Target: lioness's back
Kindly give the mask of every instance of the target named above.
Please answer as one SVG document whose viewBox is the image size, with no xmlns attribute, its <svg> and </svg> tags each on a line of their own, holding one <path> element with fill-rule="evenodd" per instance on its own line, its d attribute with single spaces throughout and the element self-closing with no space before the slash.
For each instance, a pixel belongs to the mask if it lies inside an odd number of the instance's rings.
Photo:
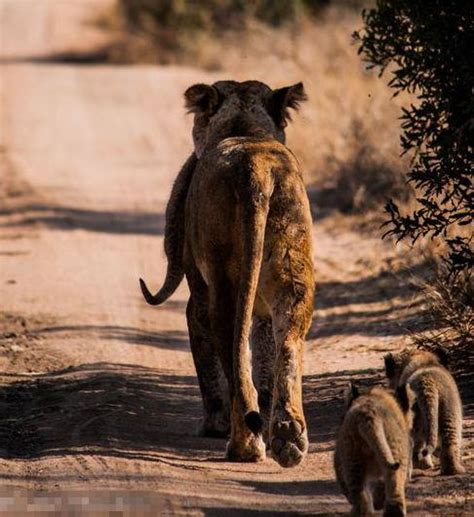
<svg viewBox="0 0 474 517">
<path fill-rule="evenodd" d="M 214 174 L 224 175 L 228 181 L 227 185 L 235 186 L 244 181 L 249 179 L 248 173 L 258 171 L 265 173 L 277 174 L 280 180 L 287 176 L 291 177 L 295 176 L 301 178 L 296 159 L 289 149 L 279 142 L 275 140 L 262 139 L 243 137 L 234 137 L 225 139 L 203 156 L 197 169 L 197 174 L 205 174 L 210 181 Z"/>
<path fill-rule="evenodd" d="M 187 207 L 190 236 L 208 236 L 209 232 L 216 231 L 224 242 L 241 243 L 241 233 L 239 213 L 247 207 L 264 199 L 269 200 L 269 210 L 266 234 L 279 234 L 279 239 L 285 239 L 287 221 L 292 221 L 291 234 L 287 238 L 298 239 L 298 234 L 305 234 L 309 244 L 311 228 L 311 218 L 308 199 L 296 158 L 284 145 L 275 140 L 239 137 L 232 137 L 224 140 L 204 154 L 197 167 L 190 187 Z"/>
</svg>

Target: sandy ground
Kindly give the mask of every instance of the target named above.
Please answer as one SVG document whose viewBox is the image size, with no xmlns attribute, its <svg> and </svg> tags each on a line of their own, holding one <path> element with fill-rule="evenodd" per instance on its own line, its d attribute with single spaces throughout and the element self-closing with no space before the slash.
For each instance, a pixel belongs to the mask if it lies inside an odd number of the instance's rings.
<svg viewBox="0 0 474 517">
<path fill-rule="evenodd" d="M 54 514 L 123 515 L 157 514 L 222 516 L 273 515 L 339 515 L 349 509 L 334 480 L 332 461 L 334 436 L 341 414 L 340 394 L 348 379 L 381 380 L 383 353 L 405 345 L 409 328 L 420 322 L 419 297 L 408 281 L 417 269 L 400 267 L 400 251 L 374 237 L 363 237 L 339 226 L 337 218 L 317 212 L 314 232 L 318 289 L 314 322 L 307 343 L 304 390 L 311 444 L 308 459 L 296 469 L 284 470 L 269 458 L 262 464 L 232 464 L 223 461 L 224 441 L 195 437 L 200 415 L 200 400 L 183 316 L 188 292 L 184 283 L 169 302 L 159 309 L 147 307 L 139 293 L 137 278 L 142 275 L 156 288 L 164 276 L 165 264 L 162 248 L 163 212 L 174 176 L 191 149 L 190 120 L 182 106 L 182 91 L 195 81 L 212 81 L 217 77 L 196 69 L 173 67 L 114 67 L 101 64 L 71 63 L 63 56 L 72 51 L 85 53 L 103 38 L 87 21 L 104 0 L 1 0 L 0 169 L 0 409 L 3 417 L 0 432 L 0 514 L 8 514 L 13 508 Z M 442 479 L 434 473 L 424 477 L 419 472 L 408 489 L 409 509 L 415 515 L 474 515 L 470 475 Z M 466 404 L 466 463 L 473 472 L 473 385 L 459 378 Z"/>
</svg>

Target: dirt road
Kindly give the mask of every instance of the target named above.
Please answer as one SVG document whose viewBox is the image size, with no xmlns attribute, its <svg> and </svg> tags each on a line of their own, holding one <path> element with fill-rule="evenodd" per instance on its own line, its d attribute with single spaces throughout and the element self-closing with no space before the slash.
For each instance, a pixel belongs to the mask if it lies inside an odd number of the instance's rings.
<svg viewBox="0 0 474 517">
<path fill-rule="evenodd" d="M 162 244 L 164 209 L 174 176 L 191 149 L 190 121 L 182 106 L 182 91 L 193 82 L 213 80 L 217 77 L 196 69 L 173 67 L 115 67 L 102 64 L 69 63 L 60 52 L 85 52 L 103 37 L 86 23 L 107 0 L 1 0 L 0 207 L 0 346 L 2 426 L 0 432 L 0 513 L 3 509 L 3 495 L 13 493 L 21 509 L 37 494 L 36 507 L 72 511 L 82 504 L 87 515 L 121 509 L 125 515 L 156 514 L 159 507 L 168 514 L 217 516 L 248 515 L 338 514 L 349 509 L 335 482 L 332 467 L 333 438 L 341 413 L 340 394 L 348 378 L 381 379 L 382 353 L 403 346 L 419 300 L 406 283 L 410 270 L 391 275 L 398 269 L 398 252 L 388 244 L 339 228 L 332 217 L 319 217 L 314 225 L 318 289 L 316 314 L 307 345 L 304 389 L 311 444 L 310 453 L 304 465 L 285 471 L 269 458 L 262 464 L 233 464 L 222 461 L 225 441 L 199 438 L 195 434 L 200 415 L 200 400 L 183 316 L 188 292 L 184 284 L 168 303 L 157 309 L 146 306 L 139 292 L 137 277 L 144 276 L 155 289 L 164 277 L 165 265 Z M 409 489 L 410 508 L 420 514 L 420 507 L 440 515 L 468 515 L 469 476 L 443 480 L 438 477 L 417 477 Z M 468 463 L 472 472 L 472 403 L 467 408 Z"/>
</svg>

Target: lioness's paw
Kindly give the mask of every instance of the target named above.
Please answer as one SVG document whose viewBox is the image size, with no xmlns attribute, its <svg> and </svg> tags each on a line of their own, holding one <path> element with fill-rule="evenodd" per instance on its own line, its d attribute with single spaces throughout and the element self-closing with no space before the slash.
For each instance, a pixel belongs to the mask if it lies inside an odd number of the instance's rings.
<svg viewBox="0 0 474 517">
<path fill-rule="evenodd" d="M 421 451 L 418 455 L 414 463 L 415 468 L 422 470 L 426 470 L 434 468 L 434 466 L 431 454 Z"/>
<path fill-rule="evenodd" d="M 403 504 L 399 502 L 387 502 L 385 505 L 383 515 L 385 517 L 405 517 L 406 515 L 406 511 Z"/>
<path fill-rule="evenodd" d="M 372 495 L 373 501 L 373 505 L 375 510 L 380 510 L 384 507 L 385 501 L 385 483 L 382 481 L 377 481 L 374 485 Z"/>
<path fill-rule="evenodd" d="M 446 465 L 441 464 L 440 473 L 443 476 L 459 475 L 463 474 L 467 471 L 466 470 L 463 466 L 458 463 L 450 463 Z"/>
<path fill-rule="evenodd" d="M 232 440 L 228 442 L 226 452 L 226 457 L 229 461 L 240 462 L 259 462 L 265 460 L 265 445 L 261 436 L 259 435 L 252 435 L 245 443 L 241 443 L 233 441 Z"/>
<path fill-rule="evenodd" d="M 221 411 L 212 414 L 205 417 L 202 424 L 199 429 L 198 434 L 199 436 L 213 438 L 225 438 L 229 436 L 230 430 L 230 425 L 229 416 L 228 412 Z"/>
<path fill-rule="evenodd" d="M 279 421 L 273 421 L 270 445 L 273 458 L 283 467 L 293 467 L 301 463 L 308 450 L 308 442 L 306 430 L 303 424 L 293 419 Z"/>
</svg>

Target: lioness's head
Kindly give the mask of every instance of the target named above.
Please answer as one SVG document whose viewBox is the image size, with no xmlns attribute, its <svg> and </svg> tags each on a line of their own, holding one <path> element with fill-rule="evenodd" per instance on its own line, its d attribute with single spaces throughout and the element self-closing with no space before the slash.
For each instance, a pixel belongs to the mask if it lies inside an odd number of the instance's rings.
<svg viewBox="0 0 474 517">
<path fill-rule="evenodd" d="M 307 98 L 302 83 L 274 90 L 265 84 L 257 81 L 246 81 L 241 83 L 234 81 L 218 81 L 212 85 L 200 84 L 193 85 L 185 91 L 186 106 L 195 116 L 194 120 L 193 135 L 196 155 L 199 157 L 206 146 L 215 144 L 227 137 L 244 136 L 277 139 L 284 144 L 285 138 L 284 130 L 290 118 L 289 108 L 297 109 L 298 105 Z"/>
</svg>

